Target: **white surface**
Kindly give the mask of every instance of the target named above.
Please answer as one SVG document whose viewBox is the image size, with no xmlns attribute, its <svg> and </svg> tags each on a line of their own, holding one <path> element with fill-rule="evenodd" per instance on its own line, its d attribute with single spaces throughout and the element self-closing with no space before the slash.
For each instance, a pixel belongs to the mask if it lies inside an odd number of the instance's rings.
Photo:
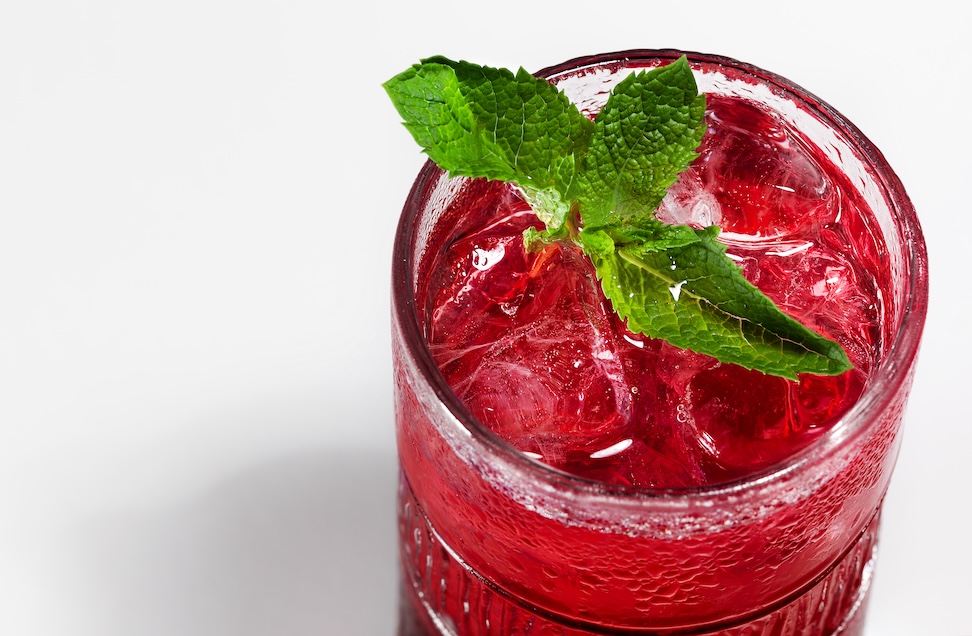
<svg viewBox="0 0 972 636">
<path fill-rule="evenodd" d="M 928 1 L 906 11 L 846 2 L 803 3 L 550 3 L 428 4 L 285 2 L 59 0 L 0 4 L 0 633 L 73 636 L 393 634 L 395 596 L 393 504 L 395 478 L 388 327 L 389 254 L 397 215 L 421 160 L 379 85 L 423 56 L 436 54 L 534 70 L 580 55 L 630 48 L 674 47 L 734 56 L 787 76 L 843 111 L 881 148 L 908 188 L 923 221 L 931 254 L 932 298 L 918 378 L 912 395 L 904 447 L 886 506 L 882 547 L 867 636 L 972 635 L 972 551 L 968 535 L 972 411 L 968 397 L 972 303 L 967 274 L 972 232 L 968 229 L 970 54 L 967 19 L 955 3 Z"/>
</svg>

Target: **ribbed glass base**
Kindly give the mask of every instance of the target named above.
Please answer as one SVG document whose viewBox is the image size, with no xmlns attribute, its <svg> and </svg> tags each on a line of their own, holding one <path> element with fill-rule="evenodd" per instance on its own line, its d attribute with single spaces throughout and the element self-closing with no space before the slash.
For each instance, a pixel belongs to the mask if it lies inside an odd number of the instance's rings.
<svg viewBox="0 0 972 636">
<path fill-rule="evenodd" d="M 400 548 L 402 565 L 399 636 L 578 636 L 594 634 L 632 634 L 733 636 L 861 636 L 863 629 L 865 610 L 876 553 L 878 522 L 877 515 L 844 557 L 806 590 L 788 602 L 753 620 L 712 631 L 705 628 L 689 628 L 679 631 L 622 631 L 575 626 L 527 605 L 487 582 L 466 566 L 455 552 L 441 541 L 413 497 L 404 475 L 400 480 L 399 501 Z"/>
</svg>

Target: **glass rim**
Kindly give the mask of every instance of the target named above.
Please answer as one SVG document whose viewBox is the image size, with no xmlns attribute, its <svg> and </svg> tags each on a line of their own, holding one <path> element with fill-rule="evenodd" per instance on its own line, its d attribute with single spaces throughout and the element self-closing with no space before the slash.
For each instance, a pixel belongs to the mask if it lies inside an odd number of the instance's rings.
<svg viewBox="0 0 972 636">
<path fill-rule="evenodd" d="M 899 326 L 887 346 L 884 357 L 876 364 L 859 399 L 829 430 L 796 454 L 743 478 L 706 486 L 671 488 L 653 488 L 609 484 L 562 471 L 531 458 L 516 449 L 479 421 L 448 386 L 429 350 L 417 315 L 414 284 L 416 263 L 412 262 L 423 195 L 445 174 L 430 160 L 422 167 L 406 199 L 395 236 L 392 267 L 392 311 L 403 336 L 405 349 L 423 378 L 452 418 L 486 449 L 539 480 L 583 495 L 655 501 L 717 498 L 740 493 L 781 480 L 809 465 L 821 462 L 862 434 L 889 407 L 910 375 L 917 356 L 928 305 L 928 269 L 926 245 L 916 211 L 901 182 L 878 148 L 851 122 L 820 98 L 780 75 L 725 56 L 670 49 L 634 49 L 573 58 L 533 73 L 542 78 L 590 67 L 672 59 L 685 55 L 690 63 L 731 68 L 780 91 L 841 135 L 865 161 L 889 206 L 895 229 L 901 237 L 903 271 Z"/>
</svg>

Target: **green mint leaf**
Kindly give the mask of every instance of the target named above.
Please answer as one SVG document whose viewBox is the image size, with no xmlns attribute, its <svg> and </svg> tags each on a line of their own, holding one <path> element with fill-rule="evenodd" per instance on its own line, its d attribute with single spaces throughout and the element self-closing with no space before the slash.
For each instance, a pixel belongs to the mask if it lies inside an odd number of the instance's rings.
<svg viewBox="0 0 972 636">
<path fill-rule="evenodd" d="M 413 137 L 435 163 L 453 175 L 485 178 L 515 183 L 549 229 L 563 225 L 570 207 L 566 195 L 575 178 L 577 160 L 587 146 L 593 126 L 562 93 L 545 80 L 534 77 L 521 68 L 518 73 L 435 57 L 425 60 L 386 82 L 384 86 Z"/>
<path fill-rule="evenodd" d="M 643 220 L 639 227 L 614 231 L 615 236 L 629 242 L 618 244 L 610 229 L 581 231 L 581 244 L 594 263 L 605 294 L 631 330 L 744 367 L 795 380 L 798 373 L 834 375 L 853 368 L 840 345 L 813 332 L 778 309 L 774 303 L 744 278 L 739 268 L 725 255 L 726 247 L 717 241 L 718 229 L 714 226 L 700 230 L 679 226 L 666 225 L 654 220 Z"/>
<path fill-rule="evenodd" d="M 577 182 L 577 195 L 581 216 L 586 227 L 595 227 L 652 217 L 670 185 L 697 155 L 696 151 L 704 133 L 705 98 L 699 92 L 687 60 L 684 56 L 672 64 L 646 72 L 633 73 L 617 85 L 595 120 L 595 126 L 588 151 L 583 159 Z"/>
</svg>

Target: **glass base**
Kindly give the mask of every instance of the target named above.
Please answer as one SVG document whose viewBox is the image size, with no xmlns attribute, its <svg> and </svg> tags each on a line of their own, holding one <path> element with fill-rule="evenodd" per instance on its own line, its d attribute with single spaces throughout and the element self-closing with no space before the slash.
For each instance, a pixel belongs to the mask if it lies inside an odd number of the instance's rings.
<svg viewBox="0 0 972 636">
<path fill-rule="evenodd" d="M 696 628 L 659 632 L 651 630 L 593 630 L 568 625 L 518 601 L 483 579 L 465 565 L 450 547 L 443 543 L 414 499 L 406 479 L 401 476 L 399 492 L 399 519 L 401 564 L 399 636 L 582 636 L 596 634 L 615 634 L 729 636 L 861 636 L 876 554 L 879 520 L 877 514 L 849 551 L 821 578 L 802 594 L 756 619 L 714 631 Z"/>
</svg>

